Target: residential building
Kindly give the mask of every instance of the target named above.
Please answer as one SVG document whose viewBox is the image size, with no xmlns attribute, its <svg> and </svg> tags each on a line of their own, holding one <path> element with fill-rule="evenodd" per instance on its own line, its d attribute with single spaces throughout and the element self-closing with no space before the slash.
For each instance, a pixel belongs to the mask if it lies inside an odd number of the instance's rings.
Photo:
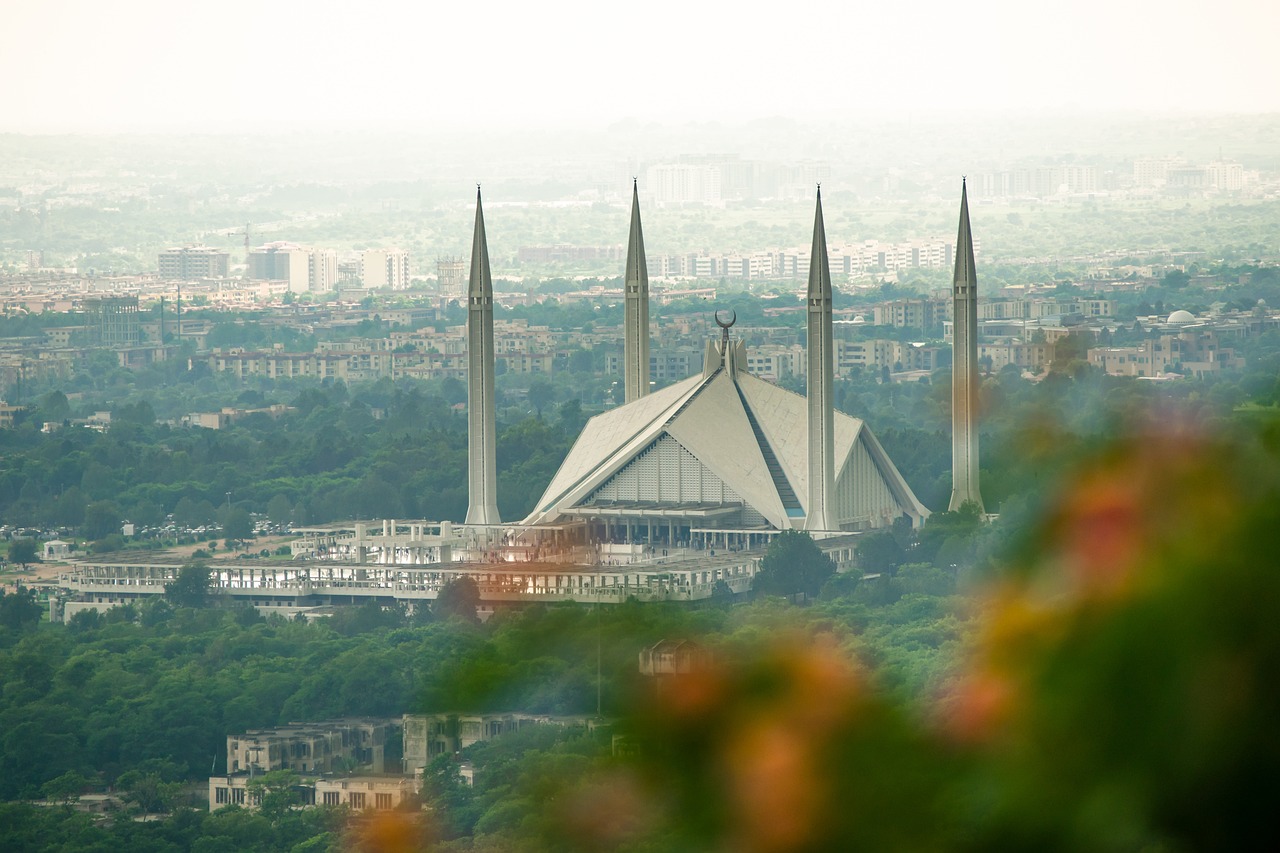
<svg viewBox="0 0 1280 853">
<path fill-rule="evenodd" d="M 653 165 L 646 172 L 646 191 L 658 205 L 673 203 L 722 204 L 721 171 L 717 166 L 685 163 Z"/>
<path fill-rule="evenodd" d="M 17 413 L 25 410 L 25 407 L 20 405 L 12 405 L 0 399 L 0 429 L 12 429 L 14 425 L 14 418 Z"/>
<path fill-rule="evenodd" d="M 983 363 L 989 360 L 989 369 L 994 373 L 1006 366 L 1012 364 L 1021 369 L 1037 373 L 1048 367 L 1053 357 L 1053 347 L 1046 343 L 1028 343 L 1012 341 L 1000 343 L 978 343 L 978 360 Z"/>
<path fill-rule="evenodd" d="M 365 289 L 406 289 L 410 284 L 409 266 L 409 253 L 403 249 L 390 248 L 365 250 L 360 256 L 360 284 Z"/>
<path fill-rule="evenodd" d="M 272 242 L 249 252 L 247 275 L 248 279 L 287 282 L 286 292 L 303 293 L 311 289 L 313 266 L 318 267 L 315 271 L 322 278 L 328 273 L 322 254 L 318 264 L 313 264 L 311 251 L 288 242 Z M 336 254 L 332 256 L 333 271 L 330 280 L 336 279 Z M 331 290 L 331 286 L 323 289 Z"/>
<path fill-rule="evenodd" d="M 187 246 L 189 247 L 171 248 L 160 252 L 158 261 L 160 277 L 165 279 L 194 280 L 209 278 L 226 278 L 229 273 L 229 252 L 206 246 Z"/>
<path fill-rule="evenodd" d="M 1091 347 L 1088 351 L 1088 362 L 1111 375 L 1143 377 L 1157 377 L 1167 373 L 1176 373 L 1200 378 L 1226 370 L 1243 368 L 1245 360 L 1231 348 L 1223 347 L 1216 332 L 1201 325 L 1195 325 L 1147 339 L 1137 346 L 1117 347 Z"/>
<path fill-rule="evenodd" d="M 136 296 L 124 297 L 106 297 L 86 299 L 84 303 L 88 343 L 93 346 L 114 347 L 132 346 L 141 343 L 141 333 L 139 323 L 139 302 Z"/>
<path fill-rule="evenodd" d="M 926 330 L 936 329 L 941 326 L 949 313 L 947 301 L 932 299 L 906 299 L 884 302 L 873 307 L 873 321 L 875 325 Z"/>
</svg>

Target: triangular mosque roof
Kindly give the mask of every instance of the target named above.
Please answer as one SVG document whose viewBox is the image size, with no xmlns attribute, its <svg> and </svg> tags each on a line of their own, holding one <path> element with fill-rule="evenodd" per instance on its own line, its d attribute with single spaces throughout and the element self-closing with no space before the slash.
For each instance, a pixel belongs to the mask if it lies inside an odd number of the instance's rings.
<svg viewBox="0 0 1280 853">
<path fill-rule="evenodd" d="M 807 398 L 736 369 L 722 367 L 707 374 L 703 372 L 590 419 L 525 524 L 557 522 L 569 509 L 586 504 L 594 491 L 667 434 L 777 529 L 792 527 L 798 511 L 803 518 L 808 491 Z M 929 515 L 861 420 L 837 411 L 834 416 L 836 473 L 841 473 L 860 439 L 875 467 L 906 513 L 915 516 Z M 769 456 L 775 458 L 783 482 L 769 469 Z"/>
</svg>

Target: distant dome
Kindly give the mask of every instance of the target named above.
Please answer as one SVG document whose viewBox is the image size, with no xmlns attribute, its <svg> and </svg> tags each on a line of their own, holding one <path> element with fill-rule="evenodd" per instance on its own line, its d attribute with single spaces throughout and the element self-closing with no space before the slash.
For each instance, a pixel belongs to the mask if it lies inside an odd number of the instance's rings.
<svg viewBox="0 0 1280 853">
<path fill-rule="evenodd" d="M 1195 322 L 1196 318 L 1193 314 L 1185 310 L 1178 310 L 1170 314 L 1167 320 L 1167 324 L 1186 324 Z"/>
</svg>

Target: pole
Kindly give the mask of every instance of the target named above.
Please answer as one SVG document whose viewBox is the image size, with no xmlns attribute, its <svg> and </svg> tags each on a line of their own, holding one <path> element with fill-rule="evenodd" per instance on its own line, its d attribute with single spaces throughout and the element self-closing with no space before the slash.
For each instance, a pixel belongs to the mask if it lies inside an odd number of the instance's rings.
<svg viewBox="0 0 1280 853">
<path fill-rule="evenodd" d="M 595 607 L 597 619 L 597 697 L 597 719 L 602 718 L 602 637 L 600 615 L 600 604 L 597 600 Z"/>
</svg>

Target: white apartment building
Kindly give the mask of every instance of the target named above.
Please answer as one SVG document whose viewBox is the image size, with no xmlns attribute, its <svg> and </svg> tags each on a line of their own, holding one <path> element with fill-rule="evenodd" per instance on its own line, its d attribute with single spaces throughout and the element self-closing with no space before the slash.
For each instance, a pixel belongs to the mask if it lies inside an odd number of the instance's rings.
<svg viewBox="0 0 1280 853">
<path fill-rule="evenodd" d="M 682 203 L 717 204 L 722 203 L 721 172 L 719 166 L 688 164 L 662 164 L 649 167 L 646 173 L 646 190 L 657 204 Z"/>
<path fill-rule="evenodd" d="M 251 280 L 284 282 L 289 293 L 325 292 L 335 289 L 337 274 L 336 251 L 304 248 L 289 242 L 272 242 L 249 252 L 247 276 Z"/>
<path fill-rule="evenodd" d="M 365 250 L 360 256 L 360 274 L 361 286 L 366 289 L 406 289 L 410 284 L 409 264 L 409 256 L 406 250 L 394 248 Z"/>
</svg>

